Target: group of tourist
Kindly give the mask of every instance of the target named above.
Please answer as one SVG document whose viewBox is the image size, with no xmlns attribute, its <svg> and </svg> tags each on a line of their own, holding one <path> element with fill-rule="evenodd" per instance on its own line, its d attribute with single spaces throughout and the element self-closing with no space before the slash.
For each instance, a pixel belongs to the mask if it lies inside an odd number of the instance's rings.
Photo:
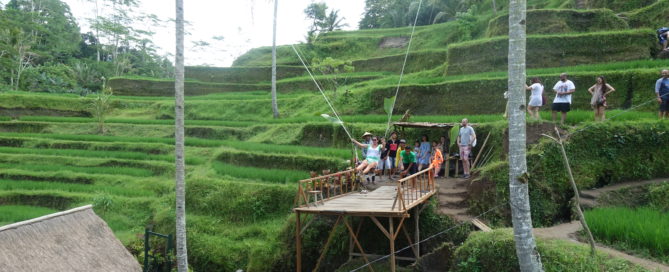
<svg viewBox="0 0 669 272">
<path fill-rule="evenodd" d="M 575 84 L 569 79 L 567 73 L 562 73 L 558 82 L 554 85 L 552 90 L 555 94 L 551 108 L 552 112 L 552 120 L 555 121 L 557 113 L 561 113 L 561 124 L 564 124 L 567 114 L 571 110 L 572 96 L 576 89 Z M 606 99 L 608 95 L 615 91 L 613 87 L 607 83 L 604 76 L 600 76 L 596 78 L 596 83 L 587 90 L 591 95 L 591 99 L 590 103 L 595 112 L 595 121 L 605 121 L 605 109 L 607 106 Z M 527 109 L 530 116 L 536 119 L 540 119 L 539 110 L 542 106 L 546 104 L 546 98 L 544 92 L 544 87 L 539 78 L 536 77 L 531 80 L 531 85 L 525 87 L 531 93 Z"/>
<path fill-rule="evenodd" d="M 555 94 L 551 108 L 552 112 L 552 120 L 555 121 L 557 112 L 561 113 L 561 124 L 564 124 L 567 114 L 571 109 L 572 97 L 576 89 L 575 84 L 569 79 L 567 73 L 562 73 L 559 80 L 552 89 Z M 595 121 L 605 121 L 605 111 L 607 107 L 607 97 L 616 90 L 608 83 L 603 75 L 596 78 L 596 83 L 587 89 L 591 96 L 590 104 L 594 111 L 594 117 Z M 655 88 L 655 92 L 659 106 L 659 111 L 658 118 L 663 119 L 669 118 L 669 70 L 661 70 L 662 77 L 656 81 Z M 540 79 L 535 77 L 531 81 L 531 85 L 525 88 L 531 92 L 527 110 L 531 118 L 540 119 L 539 110 L 542 106 L 546 104 L 546 97 L 544 93 L 544 88 Z"/>
<path fill-rule="evenodd" d="M 432 166 L 434 170 L 434 176 L 437 177 L 444 162 L 444 154 L 448 149 L 449 142 L 443 135 L 440 140 L 430 142 L 427 135 L 423 135 L 420 140 L 416 140 L 413 148 L 407 145 L 407 141 L 403 139 L 398 140 L 398 136 L 397 132 L 392 132 L 389 139 L 375 136 L 368 132 L 363 133 L 363 142 L 360 142 L 355 139 L 351 139 L 353 143 L 362 148 L 363 159 L 356 168 L 359 176 L 365 176 L 368 183 L 375 184 L 377 175 L 387 174 L 389 178 L 393 179 L 398 171 L 400 178 L 417 173 L 422 170 Z M 470 157 L 471 149 L 476 140 L 476 135 L 474 130 L 469 124 L 467 119 L 463 119 L 461 125 L 457 139 L 457 145 L 458 145 L 463 166 L 463 178 L 468 178 L 470 175 Z M 449 170 L 445 169 L 446 176 Z"/>
</svg>

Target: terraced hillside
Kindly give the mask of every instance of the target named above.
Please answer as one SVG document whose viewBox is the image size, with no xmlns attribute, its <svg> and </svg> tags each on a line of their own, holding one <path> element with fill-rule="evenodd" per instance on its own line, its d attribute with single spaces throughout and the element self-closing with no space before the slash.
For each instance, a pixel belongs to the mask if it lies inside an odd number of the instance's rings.
<svg viewBox="0 0 669 272">
<path fill-rule="evenodd" d="M 186 144 L 189 256 L 195 271 L 279 271 L 292 268 L 291 229 L 290 212 L 294 199 L 297 180 L 308 177 L 310 171 L 343 169 L 354 156 L 343 130 L 319 116 L 331 112 L 289 47 L 279 47 L 279 119 L 272 119 L 269 89 L 270 48 L 257 48 L 238 58 L 232 68 L 188 67 L 186 73 Z M 108 81 L 114 92 L 102 134 L 91 110 L 92 98 L 65 94 L 0 92 L 0 225 L 90 203 L 122 241 L 139 256 L 142 229 L 152 223 L 158 232 L 172 232 L 174 227 L 173 80 L 121 77 Z M 602 134 L 586 134 L 603 143 L 613 142 L 605 155 L 636 156 L 633 150 L 621 148 L 627 143 L 641 144 L 633 135 L 667 130 L 666 125 L 656 121 L 653 87 L 660 69 L 669 66 L 669 60 L 654 59 L 658 49 L 653 37 L 656 22 L 664 17 L 641 5 L 628 5 L 626 1 L 611 1 L 612 9 L 575 10 L 570 1 L 529 1 L 528 38 L 528 77 L 538 76 L 550 87 L 560 72 L 569 72 L 577 87 L 574 106 L 578 110 L 569 114 L 567 131 L 595 128 Z M 397 121 L 406 110 L 412 111 L 411 121 L 456 122 L 465 116 L 480 126 L 479 134 L 489 132 L 500 147 L 491 161 L 482 169 L 480 182 L 487 188 L 471 197 L 471 212 L 481 212 L 505 200 L 504 121 L 506 77 L 505 13 L 480 12 L 468 30 L 455 21 L 416 28 L 393 119 Z M 337 75 L 345 80 L 334 93 L 332 87 L 326 92 L 355 136 L 367 130 L 382 135 L 386 128 L 383 101 L 394 94 L 411 28 L 337 31 L 322 35 L 312 44 L 302 44 L 297 47 L 309 59 L 329 57 L 351 61 L 355 72 Z M 547 226 L 571 216 L 566 203 L 571 196 L 550 156 L 543 156 L 554 148 L 541 141 L 531 154 L 536 160 L 537 177 L 544 177 L 556 186 L 532 185 L 535 221 Z M 632 172 L 617 171 L 621 166 L 598 161 L 576 170 L 585 187 L 669 174 L 663 165 L 636 165 Z M 597 75 L 605 75 L 617 91 L 609 98 L 611 125 L 593 125 L 586 87 L 592 86 Z M 435 214 L 424 223 L 426 236 L 454 223 L 447 218 Z M 340 250 L 328 253 L 328 264 L 333 270 L 343 262 L 338 254 L 346 251 L 348 241 L 341 240 Z M 304 247 L 313 247 L 306 255 L 315 262 L 320 235 L 314 233 Z M 508 225 L 508 211 L 500 211 L 487 219 L 498 226 Z M 666 12 L 667 0 L 647 1 Z M 468 228 L 448 239 L 462 243 Z M 317 80 L 327 86 L 333 75 L 317 75 Z M 648 152 L 659 161 L 667 156 L 649 148 Z M 591 159 L 588 149 L 574 156 Z M 595 8 L 608 7 L 599 1 L 589 1 Z M 409 140 L 426 131 L 411 131 Z M 586 136 L 573 141 L 588 145 Z"/>
</svg>

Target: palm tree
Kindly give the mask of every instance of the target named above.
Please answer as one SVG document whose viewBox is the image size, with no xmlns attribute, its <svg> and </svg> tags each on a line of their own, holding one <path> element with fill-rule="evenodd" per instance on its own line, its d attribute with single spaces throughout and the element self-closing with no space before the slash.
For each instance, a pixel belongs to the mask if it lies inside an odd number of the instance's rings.
<svg viewBox="0 0 669 272">
<path fill-rule="evenodd" d="M 510 201 L 515 242 L 517 255 L 521 272 L 529 272 L 543 271 L 542 264 L 536 246 L 532 231 L 532 225 L 527 180 L 526 147 L 526 132 L 524 103 L 525 99 L 526 49 L 526 0 L 511 0 L 509 14 L 509 38 L 508 67 L 509 119 L 509 173 Z"/>
<path fill-rule="evenodd" d="M 342 23 L 345 18 L 346 17 L 339 17 L 338 14 L 339 10 L 333 10 L 335 9 L 331 10 L 329 14 L 324 20 L 322 23 L 321 30 L 325 32 L 331 32 L 329 31 L 339 30 L 344 27 L 349 25 L 345 23 L 343 25 Z"/>
<path fill-rule="evenodd" d="M 176 171 L 175 169 L 176 184 L 175 188 L 176 192 L 176 225 L 177 255 L 176 253 L 178 272 L 188 272 L 186 228 L 185 186 L 185 171 L 184 148 L 184 27 L 183 0 L 176 0 L 176 45 L 175 68 L 175 153 Z"/>
<path fill-rule="evenodd" d="M 277 70 L 276 63 L 276 34 L 277 18 L 278 0 L 274 0 L 274 10 L 273 31 L 273 35 L 272 58 L 272 70 L 271 80 L 272 82 L 271 89 L 272 105 L 273 115 L 274 119 L 279 118 L 279 113 L 277 100 L 276 85 L 276 68 Z"/>
</svg>

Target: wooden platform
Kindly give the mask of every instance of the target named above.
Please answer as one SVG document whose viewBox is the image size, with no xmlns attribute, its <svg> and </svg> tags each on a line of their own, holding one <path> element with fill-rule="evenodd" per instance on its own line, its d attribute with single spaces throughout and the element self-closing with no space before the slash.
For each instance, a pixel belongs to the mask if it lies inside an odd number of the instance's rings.
<svg viewBox="0 0 669 272">
<path fill-rule="evenodd" d="M 354 192 L 327 199 L 321 203 L 315 204 L 313 202 L 294 209 L 303 213 L 310 213 L 340 215 L 370 216 L 391 217 L 404 217 L 409 215 L 405 212 L 415 206 L 424 202 L 437 192 L 430 190 L 417 190 L 415 189 L 403 190 L 404 199 L 415 199 L 405 209 L 399 205 L 399 201 L 396 201 L 398 186 L 382 186 L 377 189 L 366 193 Z"/>
</svg>

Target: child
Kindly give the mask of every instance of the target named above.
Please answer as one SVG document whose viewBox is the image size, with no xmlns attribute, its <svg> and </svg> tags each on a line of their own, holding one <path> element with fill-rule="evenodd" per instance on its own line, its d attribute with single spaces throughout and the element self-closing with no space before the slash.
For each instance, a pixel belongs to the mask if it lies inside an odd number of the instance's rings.
<svg viewBox="0 0 669 272">
<path fill-rule="evenodd" d="M 433 166 L 434 170 L 434 178 L 438 177 L 438 173 L 440 172 L 441 166 L 444 161 L 444 159 L 442 153 L 440 144 L 436 141 L 432 141 L 433 154 L 431 164 Z"/>
</svg>

